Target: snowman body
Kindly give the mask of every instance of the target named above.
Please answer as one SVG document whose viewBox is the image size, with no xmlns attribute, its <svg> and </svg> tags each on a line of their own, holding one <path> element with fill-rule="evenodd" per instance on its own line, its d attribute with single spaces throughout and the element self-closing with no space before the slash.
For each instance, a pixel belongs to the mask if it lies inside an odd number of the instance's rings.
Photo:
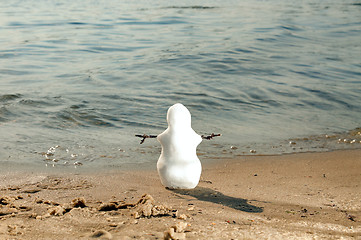
<svg viewBox="0 0 361 240">
<path fill-rule="evenodd" d="M 187 108 L 181 104 L 177 103 L 169 108 L 167 114 L 168 128 L 162 133 L 157 136 L 157 140 L 161 143 L 162 147 L 161 154 L 157 163 L 157 168 L 162 184 L 166 187 L 172 189 L 191 189 L 196 187 L 199 181 L 202 169 L 201 164 L 196 154 L 196 149 L 203 139 L 191 127 L 191 115 Z"/>
</svg>

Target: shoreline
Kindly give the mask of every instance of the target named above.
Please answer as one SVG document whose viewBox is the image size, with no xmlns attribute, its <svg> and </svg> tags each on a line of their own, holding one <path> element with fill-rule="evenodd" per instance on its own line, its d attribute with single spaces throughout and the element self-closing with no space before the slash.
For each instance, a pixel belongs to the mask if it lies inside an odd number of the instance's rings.
<svg viewBox="0 0 361 240">
<path fill-rule="evenodd" d="M 361 236 L 361 150 L 344 150 L 338 151 L 315 153 L 302 153 L 266 156 L 241 156 L 231 159 L 215 159 L 204 164 L 200 184 L 193 190 L 167 190 L 161 184 L 155 169 L 124 170 L 120 169 L 107 171 L 70 173 L 58 172 L 9 172 L 0 177 L 0 224 L 0 238 L 11 239 L 57 239 L 87 239 L 97 236 L 101 239 L 128 239 L 132 238 L 161 239 L 166 235 L 190 239 L 290 239 L 311 239 L 315 237 L 322 239 L 338 238 L 353 239 Z M 111 209 L 103 212 L 100 207 L 108 205 Z"/>
<path fill-rule="evenodd" d="M 83 174 L 106 173 L 129 171 L 156 171 L 156 165 L 160 152 L 160 147 L 158 152 L 154 155 L 146 155 L 146 158 L 152 159 L 142 162 L 137 162 L 133 163 L 129 162 L 125 162 L 106 164 L 104 166 L 96 165 L 92 162 L 89 164 L 74 164 L 60 165 L 55 162 L 50 161 L 34 164 L 26 162 L 13 162 L 6 160 L 0 163 L 0 174 L 17 173 L 25 174 L 27 173 L 52 174 Z M 207 166 L 213 164 L 222 163 L 222 161 L 236 161 L 245 158 L 256 158 L 279 157 L 281 158 L 294 155 L 313 154 L 321 154 L 345 152 L 361 151 L 361 147 L 356 146 L 353 148 L 344 148 L 320 150 L 315 150 L 273 153 L 260 153 L 256 151 L 252 153 L 242 152 L 238 153 L 238 148 L 236 147 L 232 150 L 233 146 L 231 146 L 229 151 L 225 153 L 225 150 L 217 156 L 217 154 L 209 154 L 204 151 L 197 152 L 198 158 L 200 159 L 202 166 Z M 100 154 L 99 159 L 106 157 L 114 159 L 117 157 L 101 155 Z M 150 148 L 150 146 L 146 146 L 146 148 Z"/>
<path fill-rule="evenodd" d="M 72 144 L 68 144 L 53 143 L 44 147 L 43 145 L 27 151 L 23 155 L 18 152 L 9 152 L 5 151 L 0 154 L 0 174 L 15 169 L 38 172 L 92 172 L 92 169 L 108 171 L 110 169 L 130 170 L 137 169 L 146 169 L 153 170 L 160 155 L 161 147 L 157 141 L 154 142 L 148 141 L 143 145 L 139 144 L 138 138 L 131 138 L 131 143 L 127 146 L 120 147 L 119 143 L 103 148 L 98 148 L 91 144 L 79 144 L 71 147 Z M 361 128 L 354 128 L 356 129 L 330 134 L 320 134 L 283 139 L 267 140 L 263 141 L 243 143 L 236 143 L 229 140 L 228 136 L 223 139 L 208 141 L 204 140 L 197 148 L 197 153 L 202 163 L 217 161 L 221 159 L 238 158 L 246 156 L 279 156 L 293 154 L 313 153 L 354 150 L 361 149 Z"/>
</svg>

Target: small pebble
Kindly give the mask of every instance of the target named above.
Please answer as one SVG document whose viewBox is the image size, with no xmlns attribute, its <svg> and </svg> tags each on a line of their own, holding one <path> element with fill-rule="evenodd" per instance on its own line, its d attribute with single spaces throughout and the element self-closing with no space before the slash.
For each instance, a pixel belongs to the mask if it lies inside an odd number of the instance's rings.
<svg viewBox="0 0 361 240">
<path fill-rule="evenodd" d="M 239 148 L 235 146 L 234 146 L 229 147 L 233 150 L 235 150 Z"/>
<path fill-rule="evenodd" d="M 178 219 L 182 220 L 186 220 L 187 219 L 187 215 L 183 214 L 180 214 L 178 217 Z"/>
<path fill-rule="evenodd" d="M 190 211 L 193 211 L 195 209 L 194 206 L 192 206 L 186 210 Z"/>
<path fill-rule="evenodd" d="M 48 159 L 52 156 L 54 156 L 54 154 L 52 153 L 46 153 L 45 155 L 46 159 Z"/>
<path fill-rule="evenodd" d="M 251 148 L 250 153 L 256 153 L 256 150 L 252 149 Z"/>
</svg>

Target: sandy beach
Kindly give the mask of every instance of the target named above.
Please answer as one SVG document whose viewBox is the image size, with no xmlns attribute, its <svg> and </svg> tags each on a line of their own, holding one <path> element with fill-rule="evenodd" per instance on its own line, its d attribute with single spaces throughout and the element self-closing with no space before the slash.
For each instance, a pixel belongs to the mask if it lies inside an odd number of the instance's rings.
<svg viewBox="0 0 361 240">
<path fill-rule="evenodd" d="M 204 163 L 201 181 L 195 190 L 168 190 L 161 185 L 156 170 L 117 171 L 94 173 L 80 173 L 76 174 L 64 173 L 9 172 L 0 176 L 0 239 L 233 239 L 361 239 L 361 150 L 351 150 L 320 153 L 304 153 L 276 156 L 241 156 L 236 159 L 216 160 L 211 163 Z"/>
</svg>

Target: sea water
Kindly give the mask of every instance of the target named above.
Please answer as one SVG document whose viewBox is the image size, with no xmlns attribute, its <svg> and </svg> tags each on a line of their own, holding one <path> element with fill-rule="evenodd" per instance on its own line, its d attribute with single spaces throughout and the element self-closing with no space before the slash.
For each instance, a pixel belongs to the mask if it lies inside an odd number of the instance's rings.
<svg viewBox="0 0 361 240">
<path fill-rule="evenodd" d="M 249 0 L 170 1 L 161 0 L 115 1 L 92 0 L 72 1 L 19 0 L 15 1 L 1 1 L 0 8 L 0 168 L 26 167 L 45 168 L 88 168 L 92 169 L 129 167 L 134 168 L 147 164 L 154 167 L 160 152 L 160 144 L 154 139 L 148 139 L 141 146 L 135 134 L 159 134 L 167 127 L 166 112 L 169 106 L 181 101 L 192 113 L 192 127 L 200 134 L 222 133 L 221 137 L 203 141 L 197 150 L 201 161 L 253 154 L 276 154 L 311 151 L 323 151 L 361 147 L 361 2 L 352 0 L 260 1 Z"/>
</svg>

